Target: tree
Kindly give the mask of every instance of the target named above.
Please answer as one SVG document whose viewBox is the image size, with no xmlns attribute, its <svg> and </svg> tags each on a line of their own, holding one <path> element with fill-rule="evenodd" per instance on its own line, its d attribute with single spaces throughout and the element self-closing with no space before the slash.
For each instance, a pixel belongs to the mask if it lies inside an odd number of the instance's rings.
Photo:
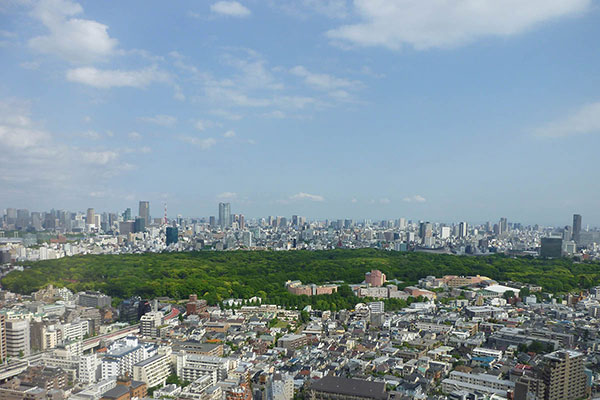
<svg viewBox="0 0 600 400">
<path fill-rule="evenodd" d="M 508 301 L 514 297 L 514 292 L 512 290 L 508 290 L 503 293 L 503 298 Z"/>
</svg>

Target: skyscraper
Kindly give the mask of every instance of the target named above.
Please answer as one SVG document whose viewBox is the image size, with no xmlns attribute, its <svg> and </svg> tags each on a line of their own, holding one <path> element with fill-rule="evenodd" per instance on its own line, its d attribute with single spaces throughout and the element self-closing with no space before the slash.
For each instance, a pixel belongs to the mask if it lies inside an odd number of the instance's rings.
<svg viewBox="0 0 600 400">
<path fill-rule="evenodd" d="M 88 208 L 87 211 L 86 220 L 86 224 L 90 225 L 94 224 L 95 220 L 95 212 L 94 208 Z"/>
<path fill-rule="evenodd" d="M 132 218 L 131 208 L 127 208 L 123 213 L 122 215 L 123 219 L 123 221 L 130 221 Z"/>
<path fill-rule="evenodd" d="M 460 222 L 459 225 L 459 235 L 457 235 L 461 238 L 463 238 L 467 236 L 468 228 L 468 223 L 466 222 Z"/>
<path fill-rule="evenodd" d="M 175 227 L 167 227 L 166 230 L 166 245 L 169 246 L 170 244 L 177 243 L 178 241 L 178 229 Z"/>
<path fill-rule="evenodd" d="M 508 225 L 507 218 L 504 217 L 500 219 L 498 226 L 498 234 L 501 235 L 506 234 L 508 231 Z"/>
<path fill-rule="evenodd" d="M 219 224 L 222 229 L 229 228 L 231 225 L 231 210 L 230 203 L 219 203 Z"/>
<path fill-rule="evenodd" d="M 580 240 L 580 236 L 582 224 L 582 216 L 578 214 L 574 214 L 573 217 L 573 221 L 572 238 L 575 242 L 579 242 Z"/>
<path fill-rule="evenodd" d="M 147 227 L 150 223 L 149 202 L 150 201 L 140 201 L 139 204 L 139 214 L 138 212 L 139 217 L 144 219 L 145 220 L 145 224 Z"/>
</svg>

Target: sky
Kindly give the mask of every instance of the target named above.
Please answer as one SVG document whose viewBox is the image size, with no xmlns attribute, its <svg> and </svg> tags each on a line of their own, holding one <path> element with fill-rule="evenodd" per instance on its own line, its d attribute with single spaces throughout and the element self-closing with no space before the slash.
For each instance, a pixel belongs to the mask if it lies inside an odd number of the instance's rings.
<svg viewBox="0 0 600 400">
<path fill-rule="evenodd" d="M 151 215 L 159 217 L 166 202 L 170 215 L 199 216 L 217 215 L 217 202 L 230 201 L 232 212 L 252 217 L 299 214 L 312 218 L 386 219 L 404 217 L 415 220 L 485 222 L 503 218 L 529 224 L 568 225 L 574 212 L 583 214 L 583 225 L 600 226 L 600 2 L 596 0 L 277 0 L 218 1 L 211 0 L 149 1 L 0 0 L 0 207 L 110 211 L 137 210 L 137 201 L 149 199 Z"/>
</svg>

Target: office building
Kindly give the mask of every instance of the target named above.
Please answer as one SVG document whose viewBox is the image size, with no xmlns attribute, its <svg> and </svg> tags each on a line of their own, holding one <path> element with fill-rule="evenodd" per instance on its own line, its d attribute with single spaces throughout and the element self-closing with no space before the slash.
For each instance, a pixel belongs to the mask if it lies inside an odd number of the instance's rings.
<svg viewBox="0 0 600 400">
<path fill-rule="evenodd" d="M 144 232 L 146 228 L 146 219 L 142 217 L 138 217 L 135 219 L 134 226 L 134 232 L 137 233 Z"/>
<path fill-rule="evenodd" d="M 78 305 L 82 306 L 87 307 L 101 308 L 110 306 L 112 302 L 112 298 L 100 292 L 96 291 L 87 291 L 78 293 Z"/>
<path fill-rule="evenodd" d="M 150 218 L 149 205 L 149 201 L 140 201 L 139 204 L 139 211 L 138 215 L 139 217 L 144 219 L 145 225 L 146 226 L 150 225 Z"/>
<path fill-rule="evenodd" d="M 94 208 L 89 208 L 87 209 L 86 220 L 86 224 L 89 225 L 94 225 L 95 221 L 95 212 Z"/>
<path fill-rule="evenodd" d="M 431 223 L 429 222 L 421 222 L 419 226 L 419 236 L 422 242 L 426 242 L 426 239 L 431 238 L 433 234 L 433 227 Z"/>
<path fill-rule="evenodd" d="M 546 237 L 547 238 L 541 238 L 540 257 L 553 258 L 558 258 L 562 256 L 562 252 L 563 242 L 562 238 Z"/>
<path fill-rule="evenodd" d="M 459 238 L 463 238 L 467 237 L 468 229 L 468 223 L 466 222 L 461 222 L 459 223 L 458 236 Z"/>
<path fill-rule="evenodd" d="M 584 370 L 584 354 L 578 352 L 567 350 L 559 350 L 544 356 L 544 363 L 542 371 L 542 379 L 545 385 L 545 393 L 544 400 L 572 400 L 588 398 L 590 393 L 590 389 L 587 384 L 587 377 Z"/>
<path fill-rule="evenodd" d="M 123 221 L 128 221 L 132 220 L 132 215 L 131 208 L 127 208 L 123 213 L 122 215 Z"/>
<path fill-rule="evenodd" d="M 26 356 L 30 356 L 30 324 L 28 320 L 6 320 L 6 345 L 7 355 L 13 357 Z"/>
<path fill-rule="evenodd" d="M 219 203 L 219 226 L 223 229 L 225 229 L 231 227 L 231 210 L 230 203 Z"/>
<path fill-rule="evenodd" d="M 172 244 L 176 244 L 178 241 L 178 228 L 174 227 L 167 227 L 166 230 L 166 245 L 168 246 Z"/>
<path fill-rule="evenodd" d="M 579 243 L 580 239 L 580 235 L 582 227 L 582 216 L 578 214 L 574 214 L 573 217 L 572 235 L 572 239 L 577 243 Z"/>
</svg>

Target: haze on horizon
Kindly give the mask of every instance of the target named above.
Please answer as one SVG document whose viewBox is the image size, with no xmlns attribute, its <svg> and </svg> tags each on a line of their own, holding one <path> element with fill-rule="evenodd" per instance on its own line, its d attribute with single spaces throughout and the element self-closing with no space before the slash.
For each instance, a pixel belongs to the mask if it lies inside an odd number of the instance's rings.
<svg viewBox="0 0 600 400">
<path fill-rule="evenodd" d="M 573 213 L 581 214 L 585 225 L 600 226 L 597 155 L 600 147 L 600 9 L 594 0 L 482 0 L 476 9 L 459 0 L 305 0 L 261 1 L 101 2 L 61 0 L 0 1 L 0 208 L 121 210 L 136 207 L 138 200 L 150 200 L 152 216 L 162 215 L 162 202 L 168 202 L 170 213 L 192 216 L 215 215 L 218 201 L 232 202 L 232 211 L 254 216 L 301 214 L 311 218 L 406 218 L 436 221 L 496 221 L 501 217 L 527 224 L 569 225 Z"/>
</svg>

